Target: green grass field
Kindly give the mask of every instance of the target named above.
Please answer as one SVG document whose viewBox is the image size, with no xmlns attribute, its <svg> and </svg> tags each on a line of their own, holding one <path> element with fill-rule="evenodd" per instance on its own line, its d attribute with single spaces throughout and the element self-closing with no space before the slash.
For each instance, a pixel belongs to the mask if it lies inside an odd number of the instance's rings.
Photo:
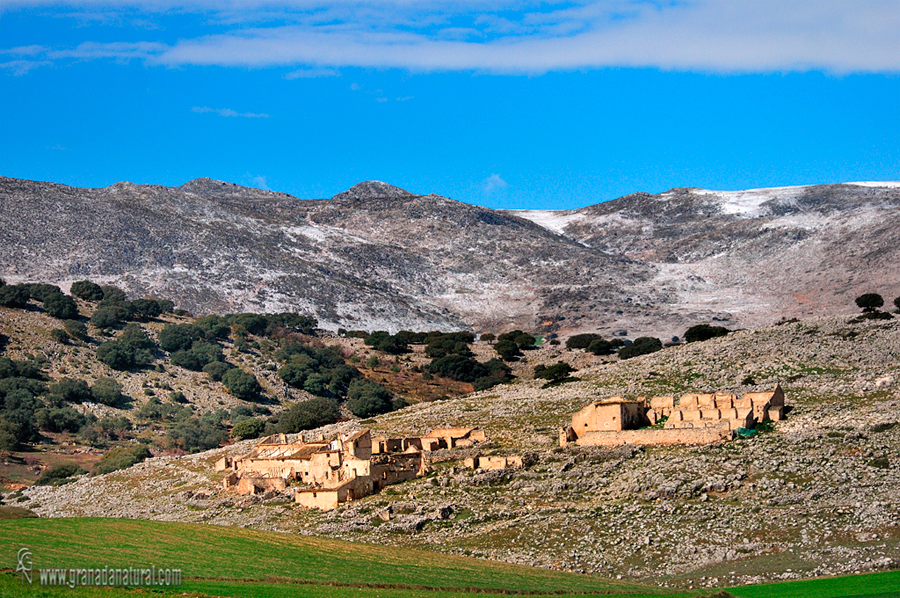
<svg viewBox="0 0 900 598">
<path fill-rule="evenodd" d="M 710 595 L 712 591 L 677 593 L 631 583 L 416 550 L 349 543 L 299 535 L 204 525 L 130 520 L 80 519 L 24 519 L 0 521 L 0 596 L 12 598 L 59 597 L 98 598 L 136 598 L 140 596 L 210 596 L 242 598 L 349 596 L 363 598 L 441 598 L 453 596 L 489 597 L 503 595 L 615 594 L 632 598 L 660 596 L 671 598 Z M 183 585 L 172 589 L 76 588 L 28 586 L 14 573 L 17 551 L 24 546 L 32 551 L 34 569 L 47 568 L 157 567 L 182 569 Z M 735 588 L 728 591 L 740 598 L 827 598 L 900 596 L 900 571 L 878 574 Z"/>
</svg>

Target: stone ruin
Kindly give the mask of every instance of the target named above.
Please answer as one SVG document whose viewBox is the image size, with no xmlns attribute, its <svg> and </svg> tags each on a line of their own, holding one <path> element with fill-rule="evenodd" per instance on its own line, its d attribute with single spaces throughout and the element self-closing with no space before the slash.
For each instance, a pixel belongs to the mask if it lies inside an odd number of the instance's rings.
<svg viewBox="0 0 900 598">
<path fill-rule="evenodd" d="M 433 430 L 425 437 L 399 438 L 372 437 L 369 430 L 363 430 L 327 441 L 322 436 L 318 441 L 306 442 L 302 437 L 290 442 L 283 433 L 262 439 L 250 452 L 234 458 L 224 457 L 216 462 L 215 471 L 229 471 L 222 485 L 241 494 L 256 494 L 286 489 L 291 482 L 304 485 L 295 492 L 295 501 L 305 507 L 331 510 L 345 502 L 373 494 L 388 486 L 424 475 L 428 468 L 426 453 L 433 450 L 467 447 L 488 440 L 480 428 L 443 428 Z"/>
<path fill-rule="evenodd" d="M 781 420 L 784 416 L 784 392 L 778 385 L 770 391 L 745 393 L 740 399 L 732 393 L 685 394 L 676 403 L 674 395 L 631 400 L 615 397 L 590 404 L 573 416 L 572 424 L 560 431 L 560 446 L 572 443 L 583 446 L 654 445 L 681 444 L 705 444 L 731 439 L 739 428 L 751 429 L 758 423 Z M 662 422 L 662 428 L 648 428 Z"/>
</svg>

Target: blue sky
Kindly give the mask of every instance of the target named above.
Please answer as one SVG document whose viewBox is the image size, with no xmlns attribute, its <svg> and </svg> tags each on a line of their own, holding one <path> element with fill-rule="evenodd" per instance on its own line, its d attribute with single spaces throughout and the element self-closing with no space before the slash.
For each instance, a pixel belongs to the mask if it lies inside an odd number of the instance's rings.
<svg viewBox="0 0 900 598">
<path fill-rule="evenodd" d="M 674 1 L 607 0 L 572 2 L 429 0 L 360 1 L 86 0 L 0 0 L 0 175 L 100 188 L 118 181 L 175 185 L 203 176 L 315 198 L 331 196 L 364 179 L 383 180 L 418 193 L 432 192 L 489 207 L 567 209 L 595 203 L 636 191 L 659 192 L 677 186 L 729 189 L 900 178 L 900 4 L 895 1 L 708 0 Z"/>
</svg>

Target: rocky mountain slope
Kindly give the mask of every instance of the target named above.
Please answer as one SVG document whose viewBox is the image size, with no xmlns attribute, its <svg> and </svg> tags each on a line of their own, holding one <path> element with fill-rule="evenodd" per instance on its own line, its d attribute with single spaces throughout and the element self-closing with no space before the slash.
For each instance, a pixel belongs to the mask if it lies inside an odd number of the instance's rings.
<svg viewBox="0 0 900 598">
<path fill-rule="evenodd" d="M 900 189 L 889 184 L 853 184 L 722 193 L 680 188 L 660 195 L 638 194 L 569 212 L 497 211 L 465 204 L 435 195 L 416 195 L 381 182 L 364 182 L 328 200 L 302 200 L 286 195 L 201 178 L 176 188 L 118 183 L 104 189 L 84 189 L 0 177 L 0 274 L 13 282 L 35 280 L 63 283 L 86 278 L 121 285 L 138 297 L 154 293 L 196 313 L 293 310 L 313 314 L 327 327 L 386 329 L 472 328 L 481 331 L 521 327 L 535 331 L 599 331 L 606 334 L 677 336 L 694 323 L 719 317 L 735 326 L 759 325 L 786 316 L 839 314 L 856 294 L 875 289 L 891 297 L 900 293 L 896 236 Z"/>
<path fill-rule="evenodd" d="M 16 502 L 45 516 L 115 516 L 248 526 L 392 545 L 412 545 L 521 563 L 685 586 L 711 586 L 895 568 L 900 562 L 900 505 L 897 494 L 900 435 L 900 364 L 900 322 L 830 316 L 741 331 L 711 341 L 671 347 L 647 356 L 605 363 L 580 361 L 581 351 L 546 345 L 528 354 L 528 362 L 563 360 L 576 364 L 578 381 L 548 390 L 528 379 L 455 399 L 418 405 L 365 422 L 373 430 L 394 435 L 420 434 L 435 426 L 480 425 L 492 441 L 480 449 L 489 453 L 531 455 L 531 465 L 519 470 L 473 471 L 461 466 L 473 449 L 433 453 L 433 474 L 324 513 L 296 508 L 287 492 L 254 497 L 236 496 L 221 489 L 221 474 L 213 472 L 213 462 L 224 454 L 237 455 L 251 447 L 251 441 L 193 456 L 155 458 L 125 471 L 80 480 L 57 488 L 28 488 Z M 755 437 L 711 446 L 601 449 L 557 446 L 557 428 L 590 399 L 619 394 L 629 397 L 692 391 L 747 391 L 767 388 L 781 382 L 790 408 L 787 419 Z M 349 422 L 321 430 L 325 433 L 358 428 L 360 423 Z"/>
</svg>

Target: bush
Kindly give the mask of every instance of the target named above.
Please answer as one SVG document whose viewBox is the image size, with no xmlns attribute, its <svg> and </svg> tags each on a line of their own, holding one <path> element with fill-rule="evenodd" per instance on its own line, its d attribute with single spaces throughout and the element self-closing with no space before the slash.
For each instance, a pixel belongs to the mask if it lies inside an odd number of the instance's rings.
<svg viewBox="0 0 900 598">
<path fill-rule="evenodd" d="M 551 366 L 547 367 L 541 365 L 535 366 L 534 373 L 535 378 L 544 379 L 553 382 L 557 382 L 571 377 L 568 375 L 576 370 L 567 363 L 563 362 L 559 362 Z"/>
<path fill-rule="evenodd" d="M 276 359 L 287 363 L 278 370 L 278 375 L 289 385 L 294 387 L 308 390 L 312 388 L 324 396 L 331 395 L 338 397 L 345 397 L 351 381 L 362 378 L 361 372 L 357 369 L 346 364 L 338 347 L 331 347 L 323 349 L 297 344 L 290 344 L 276 354 Z M 322 392 L 321 378 L 315 378 L 311 384 L 307 386 L 307 379 L 314 375 L 320 375 L 327 378 L 327 392 Z"/>
<path fill-rule="evenodd" d="M 470 333 L 451 333 L 434 337 L 428 340 L 425 350 L 425 355 L 433 359 L 444 357 L 448 355 L 472 356 L 473 354 L 469 347 L 470 343 L 474 342 L 474 336 Z"/>
<path fill-rule="evenodd" d="M 639 337 L 630 345 L 623 347 L 619 350 L 619 357 L 624 360 L 638 356 L 652 353 L 663 349 L 661 339 L 650 337 Z"/>
<path fill-rule="evenodd" d="M 47 314 L 53 317 L 60 319 L 70 320 L 78 318 L 79 314 L 77 305 L 71 297 L 58 293 L 54 293 L 46 296 L 43 300 L 43 307 Z"/>
<path fill-rule="evenodd" d="M 79 340 L 85 340 L 87 337 L 87 328 L 85 324 L 77 320 L 71 319 L 64 322 L 64 330 L 71 338 Z"/>
<path fill-rule="evenodd" d="M 374 369 L 380 365 L 380 359 L 376 355 L 372 355 L 366 360 L 365 364 L 367 368 Z"/>
<path fill-rule="evenodd" d="M 493 342 L 496 338 L 496 336 L 492 333 L 488 332 L 481 335 L 480 336 L 480 340 L 484 342 L 489 342 L 487 343 Z"/>
<path fill-rule="evenodd" d="M 155 318 L 162 314 L 163 310 L 158 301 L 154 299 L 145 299 L 138 299 L 131 302 L 131 305 L 134 316 L 143 320 L 150 320 Z"/>
<path fill-rule="evenodd" d="M 533 348 L 536 342 L 536 338 L 533 336 L 517 329 L 500 335 L 497 337 L 498 341 L 509 341 L 515 343 L 519 349 L 526 350 Z"/>
<path fill-rule="evenodd" d="M 126 308 L 120 305 L 105 305 L 97 308 L 90 320 L 93 325 L 102 329 L 106 329 L 115 327 L 131 318 L 131 312 Z"/>
<path fill-rule="evenodd" d="M 118 406 L 124 401 L 124 397 L 121 392 L 122 388 L 120 384 L 114 379 L 106 377 L 101 377 L 96 380 L 90 389 L 94 401 L 101 404 L 114 407 Z"/>
<path fill-rule="evenodd" d="M 222 423 L 222 419 L 228 415 L 223 410 L 215 413 L 206 414 L 200 418 L 194 417 L 181 419 L 169 430 L 168 435 L 169 442 L 174 446 L 190 453 L 194 453 L 215 448 L 228 440 L 228 431 Z"/>
<path fill-rule="evenodd" d="M 71 403 L 80 403 L 93 400 L 93 396 L 88 385 L 83 379 L 63 378 L 56 383 L 51 385 L 49 390 L 51 394 L 59 398 L 61 401 Z"/>
<path fill-rule="evenodd" d="M 495 350 L 504 361 L 516 361 L 522 354 L 517 344 L 510 340 L 499 340 L 494 346 Z"/>
<path fill-rule="evenodd" d="M 125 291 L 114 286 L 108 285 L 103 285 L 101 288 L 103 295 L 102 301 L 112 304 L 119 303 L 123 303 L 127 301 L 127 297 Z"/>
<path fill-rule="evenodd" d="M 231 431 L 231 436 L 241 440 L 258 438 L 263 432 L 265 428 L 265 423 L 259 419 L 252 418 L 242 420 L 235 424 Z"/>
<path fill-rule="evenodd" d="M 269 323 L 268 319 L 264 316 L 259 314 L 243 313 L 230 316 L 228 322 L 233 330 L 243 329 L 252 334 L 259 335 L 264 333 Z"/>
<path fill-rule="evenodd" d="M 42 302 L 50 296 L 53 295 L 63 295 L 62 291 L 59 286 L 48 284 L 31 283 L 25 285 L 31 299 Z"/>
<path fill-rule="evenodd" d="M 393 409 L 392 395 L 386 389 L 376 382 L 366 379 L 354 380 L 349 386 L 347 408 L 358 417 L 364 418 L 388 412 Z"/>
<path fill-rule="evenodd" d="M 230 364 L 220 361 L 214 361 L 202 367 L 202 371 L 208 374 L 210 378 L 215 381 L 221 381 L 224 374 L 234 367 Z"/>
<path fill-rule="evenodd" d="M 884 305 L 884 299 L 879 293 L 866 293 L 856 298 L 855 302 L 858 307 L 867 312 L 876 310 Z"/>
<path fill-rule="evenodd" d="M 130 467 L 153 456 L 147 446 L 140 444 L 130 448 L 120 447 L 112 449 L 105 454 L 98 463 L 95 469 L 97 474 L 105 474 Z"/>
<path fill-rule="evenodd" d="M 600 356 L 610 355 L 614 353 L 617 347 L 616 343 L 602 338 L 596 338 L 587 347 L 588 352 Z"/>
<path fill-rule="evenodd" d="M 337 422 L 340 418 L 340 412 L 337 402 L 332 399 L 323 397 L 318 397 L 296 404 L 281 415 L 278 424 L 279 431 L 283 433 L 294 433 L 319 427 Z"/>
<path fill-rule="evenodd" d="M 458 381 L 471 383 L 476 386 L 476 390 L 483 390 L 508 380 L 510 371 L 509 367 L 499 360 L 491 360 L 486 363 L 481 363 L 472 358 L 455 355 L 448 356 L 435 360 L 430 364 L 428 369 L 430 373 L 450 378 Z"/>
<path fill-rule="evenodd" d="M 73 481 L 72 477 L 87 473 L 88 472 L 76 464 L 61 464 L 53 467 L 43 472 L 39 479 L 35 483 L 35 485 L 49 485 L 58 486 Z"/>
<path fill-rule="evenodd" d="M 224 359 L 220 345 L 206 342 L 194 342 L 191 349 L 187 350 L 181 350 L 171 354 L 170 359 L 173 364 L 194 371 L 202 371 L 205 366 L 216 361 L 223 361 Z"/>
<path fill-rule="evenodd" d="M 67 344 L 70 338 L 64 329 L 52 329 L 49 334 L 50 338 L 56 342 L 62 344 Z"/>
<path fill-rule="evenodd" d="M 125 370 L 135 367 L 142 367 L 152 364 L 154 360 L 152 349 L 154 344 L 142 329 L 137 324 L 128 324 L 116 341 L 105 342 L 98 347 L 96 355 L 99 360 L 114 369 Z"/>
<path fill-rule="evenodd" d="M 226 372 L 222 377 L 222 382 L 233 396 L 240 399 L 250 401 L 258 399 L 262 389 L 257 380 L 253 375 L 239 368 L 233 368 Z"/>
<path fill-rule="evenodd" d="M 708 324 L 700 324 L 691 327 L 685 332 L 684 337 L 686 342 L 699 342 L 708 340 L 713 338 L 725 336 L 730 332 L 727 328 L 719 326 L 712 326 Z"/>
<path fill-rule="evenodd" d="M 63 406 L 61 407 L 39 409 L 35 411 L 35 420 L 40 428 L 52 432 L 65 432 L 76 433 L 88 422 L 85 416 L 69 406 Z"/>
<path fill-rule="evenodd" d="M 0 288 L 0 306 L 12 308 L 20 308 L 27 305 L 30 296 L 26 285 L 5 285 Z"/>
<path fill-rule="evenodd" d="M 384 331 L 377 331 L 364 339 L 364 343 L 374 349 L 387 353 L 397 355 L 410 352 L 408 346 L 399 336 L 391 335 Z"/>
<path fill-rule="evenodd" d="M 588 349 L 593 341 L 603 339 L 599 334 L 589 333 L 584 333 L 572 336 L 567 339 L 565 345 L 567 349 Z"/>
<path fill-rule="evenodd" d="M 210 315 L 199 318 L 194 321 L 193 327 L 200 332 L 201 336 L 209 340 L 223 340 L 228 338 L 231 333 L 231 328 L 227 318 L 215 315 Z"/>
<path fill-rule="evenodd" d="M 70 293 L 73 296 L 86 301 L 96 302 L 101 301 L 104 297 L 103 289 L 98 285 L 90 281 L 84 280 L 75 282 L 71 286 Z"/>
<path fill-rule="evenodd" d="M 189 350 L 194 342 L 202 338 L 202 329 L 191 324 L 178 324 L 176 325 L 167 325 L 159 332 L 158 337 L 159 346 L 164 350 L 171 353 L 182 350 Z"/>
</svg>

